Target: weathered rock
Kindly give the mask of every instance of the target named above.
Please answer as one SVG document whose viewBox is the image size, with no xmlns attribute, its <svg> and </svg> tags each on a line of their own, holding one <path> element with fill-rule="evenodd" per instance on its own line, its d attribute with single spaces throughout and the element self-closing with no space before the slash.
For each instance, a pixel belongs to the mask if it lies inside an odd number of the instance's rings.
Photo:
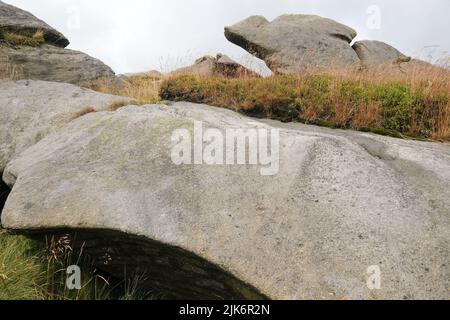
<svg viewBox="0 0 450 320">
<path fill-rule="evenodd" d="M 76 51 L 63 49 L 70 43 L 63 35 L 29 13 L 0 1 L 0 77 L 10 79 L 26 79 L 63 82 L 82 85 L 90 84 L 98 80 L 116 82 L 114 71 L 102 62 L 83 53 Z M 35 43 L 17 40 L 13 43 L 9 41 L 2 41 L 7 32 L 17 35 L 33 36 L 38 31 L 42 31 L 45 43 L 39 41 Z"/>
<path fill-rule="evenodd" d="M 398 75 L 405 74 L 421 76 L 423 74 L 428 74 L 432 73 L 436 76 L 442 74 L 447 76 L 448 70 L 421 60 L 412 58 L 405 55 L 393 47 L 385 43 L 378 41 L 372 41 L 366 40 L 356 42 L 353 46 L 361 61 L 361 67 L 384 74 L 388 74 L 392 76 L 398 73 Z"/>
<path fill-rule="evenodd" d="M 377 41 L 372 41 L 367 40 L 363 41 L 359 41 L 354 44 L 353 47 L 361 61 L 362 65 L 367 67 L 392 65 L 397 65 L 403 63 L 410 62 L 411 58 L 406 56 L 399 51 L 393 47 L 383 42 Z"/>
<path fill-rule="evenodd" d="M 45 40 L 48 43 L 56 45 L 63 48 L 69 45 L 69 41 L 66 37 L 43 21 L 26 11 L 0 1 L 0 40 L 1 40 L 3 32 L 12 32 L 21 35 L 31 36 L 38 31 L 43 31 Z"/>
<path fill-rule="evenodd" d="M 0 65 L 13 65 L 20 78 L 27 79 L 69 83 L 80 85 L 86 85 L 101 79 L 106 80 L 114 81 L 115 77 L 115 73 L 109 67 L 99 60 L 81 52 L 67 49 L 64 49 L 49 45 L 45 45 L 38 47 L 19 46 L 21 47 L 0 46 Z"/>
<path fill-rule="evenodd" d="M 225 28 L 225 36 L 231 42 L 241 47 L 265 61 L 271 70 L 278 73 L 295 73 L 312 68 L 335 68 L 359 65 L 359 59 L 350 44 L 357 34 L 353 29 L 332 20 L 312 15 L 283 15 L 271 22 L 260 16 L 253 16 L 230 27 Z"/>
<path fill-rule="evenodd" d="M 186 67 L 180 68 L 174 71 L 170 72 L 169 76 L 170 75 L 178 75 L 191 74 L 205 76 L 209 76 L 214 74 L 215 62 L 215 58 L 211 56 L 205 56 L 196 60 L 193 65 Z"/>
<path fill-rule="evenodd" d="M 3 178 L 12 189 L 1 218 L 3 226 L 20 232 L 77 232 L 77 238 L 93 256 L 102 257 L 100 267 L 122 277 L 125 263 L 129 273 L 136 269 L 149 274 L 148 283 L 155 288 L 166 288 L 179 297 L 212 298 L 268 297 L 278 299 L 323 298 L 330 299 L 417 299 L 428 298 L 449 299 L 450 192 L 450 145 L 409 141 L 367 134 L 268 121 L 264 124 L 224 109 L 183 103 L 170 106 L 123 107 L 116 112 L 92 113 L 77 119 L 24 152 L 7 166 Z M 280 167 L 277 175 L 261 176 L 260 165 L 176 165 L 171 161 L 173 131 L 182 128 L 192 130 L 194 120 L 203 121 L 204 127 L 220 129 L 243 128 L 280 129 Z M 369 266 L 381 267 L 381 290 L 369 290 L 367 286 Z"/>
<path fill-rule="evenodd" d="M 232 78 L 245 77 L 260 77 L 257 73 L 252 71 L 238 63 L 226 55 L 222 54 L 217 54 L 216 58 L 215 69 L 216 74 L 222 75 L 226 77 Z"/>
<path fill-rule="evenodd" d="M 100 93 L 68 84 L 39 81 L 0 81 L 0 173 L 4 169 L 7 163 L 26 149 L 42 139 L 47 135 L 56 131 L 72 120 L 85 114 L 91 112 L 108 110 L 110 106 L 121 102 L 125 104 L 133 104 L 133 100 L 129 98 L 119 97 Z"/>
<path fill-rule="evenodd" d="M 170 75 L 183 75 L 188 74 L 192 75 L 209 76 L 223 76 L 228 78 L 247 77 L 259 77 L 258 74 L 246 68 L 229 57 L 225 55 L 219 53 L 216 57 L 209 56 L 205 56 L 200 58 L 195 61 L 194 65 L 183 68 L 178 69 L 170 73 Z"/>
</svg>

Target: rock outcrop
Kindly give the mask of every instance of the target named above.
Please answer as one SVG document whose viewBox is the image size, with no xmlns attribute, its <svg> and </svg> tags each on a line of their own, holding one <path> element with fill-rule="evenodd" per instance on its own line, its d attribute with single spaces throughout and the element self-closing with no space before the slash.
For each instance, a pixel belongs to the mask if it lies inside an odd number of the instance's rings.
<svg viewBox="0 0 450 320">
<path fill-rule="evenodd" d="M 90 85 L 98 80 L 115 82 L 116 78 L 112 69 L 99 60 L 81 52 L 65 49 L 69 42 L 63 35 L 29 13 L 13 6 L 0 2 L 0 77 L 11 79 L 26 79 L 52 81 L 70 83 L 78 85 Z M 34 39 L 36 32 L 43 32 L 43 39 Z M 13 41 L 9 40 L 7 34 L 12 34 Z"/>
<path fill-rule="evenodd" d="M 406 56 L 395 48 L 383 42 L 366 40 L 356 42 L 353 46 L 361 61 L 361 67 L 365 69 L 374 70 L 385 73 L 387 72 L 391 75 L 397 74 L 415 74 L 419 76 L 422 73 L 428 73 L 433 72 L 437 76 L 440 74 L 444 75 L 448 73 L 448 70 L 421 60 Z"/>
<path fill-rule="evenodd" d="M 47 135 L 55 132 L 74 119 L 81 116 L 85 113 L 108 110 L 119 103 L 123 105 L 135 103 L 133 99 L 99 93 L 69 84 L 22 80 L 22 81 L 0 81 L 0 173 L 4 169 L 7 163 L 29 147 L 37 143 Z"/>
<path fill-rule="evenodd" d="M 359 64 L 359 59 L 355 51 L 351 48 L 350 44 L 357 34 L 355 30 L 332 20 L 312 15 L 283 15 L 271 22 L 260 16 L 253 16 L 230 27 L 225 28 L 225 36 L 231 42 L 241 47 L 265 61 L 269 68 L 276 73 L 295 73 L 313 68 L 346 67 Z"/>
<path fill-rule="evenodd" d="M 367 40 L 363 41 L 357 41 L 353 46 L 353 47 L 361 61 L 361 64 L 366 67 L 383 66 L 396 64 L 398 65 L 402 63 L 409 62 L 411 61 L 411 58 L 406 56 L 399 51 L 393 47 L 383 42 L 377 41 L 372 41 Z"/>
<path fill-rule="evenodd" d="M 124 107 L 115 112 L 98 112 L 79 117 L 30 148 L 8 163 L 2 179 L 12 188 L 1 217 L 2 226 L 20 232 L 77 234 L 76 238 L 105 271 L 122 276 L 125 264 L 128 272 L 139 271 L 148 275 L 148 284 L 157 289 L 169 289 L 175 297 L 213 298 L 334 299 L 450 299 L 449 293 L 450 197 L 450 146 L 443 144 L 408 141 L 362 133 L 311 127 L 299 124 L 281 124 L 275 121 L 257 122 L 228 110 L 185 103 L 178 103 L 172 106 L 154 105 L 139 107 Z M 272 176 L 262 176 L 258 165 L 176 165 L 172 160 L 174 130 L 184 128 L 192 134 L 195 120 L 202 121 L 204 127 L 218 130 L 256 128 L 266 130 L 280 129 L 279 172 Z M 369 290 L 367 286 L 368 271 L 371 266 L 380 267 L 382 274 L 381 290 Z M 20 106 L 21 95 L 15 95 Z"/>
<path fill-rule="evenodd" d="M 42 31 L 46 42 L 63 48 L 69 45 L 69 40 L 62 34 L 48 25 L 48 24 L 26 11 L 0 1 L 0 40 L 2 39 L 2 35 L 6 32 L 13 32 L 11 33 L 27 36 L 33 36 L 37 31 Z"/>
<path fill-rule="evenodd" d="M 22 46 L 16 47 L 4 46 L 0 46 L 0 66 L 9 64 L 14 66 L 15 71 L 19 78 L 27 79 L 69 83 L 79 85 L 88 85 L 102 79 L 114 82 L 115 74 L 112 69 L 99 60 L 81 52 L 57 47 L 49 45 L 43 45 L 38 47 Z"/>
<path fill-rule="evenodd" d="M 197 59 L 193 65 L 183 68 L 178 69 L 170 73 L 169 75 L 189 75 L 212 76 L 221 76 L 229 78 L 247 77 L 249 76 L 256 77 L 260 76 L 258 74 L 246 68 L 229 57 L 225 55 L 219 53 L 216 57 L 209 56 L 205 56 Z"/>
<path fill-rule="evenodd" d="M 393 47 L 383 42 L 366 40 L 355 42 L 353 46 L 349 46 L 357 34 L 355 30 L 329 19 L 317 16 L 303 15 L 283 15 L 271 22 L 260 16 L 252 16 L 230 27 L 225 27 L 225 36 L 231 42 L 243 48 L 260 59 L 264 60 L 269 68 L 276 73 L 298 73 L 310 70 L 315 71 L 363 68 L 386 68 L 395 67 L 388 71 L 411 72 L 417 72 L 422 69 L 439 68 L 422 61 L 406 56 Z"/>
</svg>

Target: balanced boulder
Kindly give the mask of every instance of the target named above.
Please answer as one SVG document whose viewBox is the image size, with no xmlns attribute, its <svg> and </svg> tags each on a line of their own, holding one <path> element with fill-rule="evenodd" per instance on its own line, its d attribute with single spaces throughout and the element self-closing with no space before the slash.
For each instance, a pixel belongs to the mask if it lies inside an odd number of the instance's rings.
<svg viewBox="0 0 450 320">
<path fill-rule="evenodd" d="M 269 68 L 276 73 L 295 73 L 309 69 L 337 67 L 345 67 L 359 64 L 359 58 L 350 45 L 357 34 L 355 30 L 332 20 L 313 15 L 283 15 L 271 22 L 260 16 L 253 16 L 230 27 L 225 28 L 225 36 L 231 42 L 241 47 L 265 61 Z"/>
<path fill-rule="evenodd" d="M 122 277 L 124 273 L 144 275 L 141 285 L 164 290 L 179 298 L 240 299 L 244 298 L 305 299 L 449 299 L 449 267 L 450 225 L 448 217 L 450 210 L 450 147 L 444 144 L 402 140 L 363 133 L 342 131 L 269 121 L 261 123 L 228 110 L 186 103 L 178 103 L 172 106 L 156 105 L 122 108 L 115 112 L 91 113 L 75 120 L 22 153 L 8 164 L 2 178 L 12 189 L 1 217 L 2 225 L 6 228 L 29 234 L 66 234 L 93 258 L 101 270 Z M 234 129 L 254 130 L 276 137 L 279 128 L 279 144 L 272 140 L 270 149 L 280 146 L 272 161 L 279 161 L 279 170 L 267 176 L 261 174 L 270 162 L 222 165 L 211 161 L 212 133 L 217 153 L 223 146 L 216 138 Z M 205 152 L 203 162 L 179 161 L 181 145 L 188 158 L 199 150 Z M 369 278 L 375 273 L 381 276 L 381 287 L 373 288 Z"/>
<path fill-rule="evenodd" d="M 120 104 L 125 105 L 134 103 L 133 99 L 99 93 L 69 84 L 22 80 L 23 81 L 0 81 L 0 173 L 4 169 L 7 163 L 27 148 L 37 143 L 47 135 L 56 131 L 72 120 L 87 113 L 107 110 Z"/>
<path fill-rule="evenodd" d="M 30 37 L 40 31 L 43 32 L 43 36 L 46 42 L 63 48 L 69 45 L 69 40 L 62 34 L 48 25 L 48 24 L 26 11 L 11 5 L 7 4 L 0 0 L 0 42 L 9 33 L 16 35 Z"/>
</svg>

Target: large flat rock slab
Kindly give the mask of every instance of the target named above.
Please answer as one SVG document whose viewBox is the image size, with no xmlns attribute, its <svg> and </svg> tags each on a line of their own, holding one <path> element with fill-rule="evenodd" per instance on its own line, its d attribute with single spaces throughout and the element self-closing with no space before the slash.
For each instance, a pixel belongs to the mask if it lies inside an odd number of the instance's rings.
<svg viewBox="0 0 450 320">
<path fill-rule="evenodd" d="M 69 84 L 27 80 L 17 81 L 0 81 L 0 172 L 2 172 L 8 162 L 23 151 L 41 140 L 47 135 L 55 132 L 69 122 L 85 113 L 108 110 L 111 106 L 117 103 L 132 104 L 134 99 L 103 94 Z"/>
<path fill-rule="evenodd" d="M 232 26 L 225 28 L 225 35 L 228 40 L 260 58 L 265 61 L 269 68 L 276 73 L 296 73 L 307 70 L 354 67 L 359 65 L 360 61 L 356 53 L 352 48 L 350 44 L 357 34 L 353 29 L 330 19 L 312 15 L 302 15 L 283 15 L 270 22 L 261 16 L 252 16 Z"/>
<path fill-rule="evenodd" d="M 156 288 L 166 288 L 180 297 L 193 296 L 199 298 L 264 297 L 278 299 L 449 299 L 450 191 L 450 146 L 446 144 L 406 141 L 362 133 L 330 130 L 298 124 L 283 124 L 273 121 L 261 123 L 224 109 L 178 102 L 172 106 L 155 105 L 122 108 L 115 112 L 90 113 L 73 121 L 28 149 L 8 164 L 3 176 L 5 182 L 13 188 L 1 217 L 2 226 L 21 232 L 75 231 L 98 257 L 108 257 L 100 266 L 111 273 L 123 275 L 124 264 L 150 272 L 149 284 Z M 194 121 L 201 121 L 205 129 L 258 128 L 267 130 L 280 129 L 280 165 L 277 175 L 262 176 L 259 165 L 175 165 L 171 157 L 174 144 L 171 134 L 178 129 L 194 130 Z M 368 290 L 368 268 L 374 266 L 381 270 L 381 290 Z"/>
<path fill-rule="evenodd" d="M 11 32 L 20 35 L 31 36 L 39 31 L 43 31 L 45 40 L 46 42 L 63 48 L 69 45 L 69 40 L 64 35 L 30 13 L 24 10 L 0 1 L 0 41 L 2 32 Z"/>
</svg>

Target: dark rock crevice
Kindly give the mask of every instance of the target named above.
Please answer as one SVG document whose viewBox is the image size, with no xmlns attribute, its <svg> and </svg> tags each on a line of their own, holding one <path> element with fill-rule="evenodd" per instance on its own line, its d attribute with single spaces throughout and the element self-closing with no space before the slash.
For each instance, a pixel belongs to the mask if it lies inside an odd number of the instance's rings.
<svg viewBox="0 0 450 320">
<path fill-rule="evenodd" d="M 10 192 L 10 188 L 5 184 L 1 178 L 3 174 L 3 173 L 0 172 L 0 216 L 1 218 L 1 213 L 6 202 L 8 196 Z"/>
<path fill-rule="evenodd" d="M 61 237 L 68 237 L 75 252 L 82 249 L 83 253 L 92 264 L 104 273 L 116 278 L 124 278 L 135 275 L 139 275 L 139 287 L 165 293 L 168 298 L 177 299 L 236 300 L 248 299 L 253 300 L 267 300 L 266 296 L 250 285 L 245 283 L 221 268 L 186 250 L 142 237 L 129 235 L 118 231 L 106 230 L 74 230 L 69 230 L 55 230 L 44 232 L 29 231 L 24 233 L 29 237 L 40 241 L 51 238 L 57 239 Z"/>
<path fill-rule="evenodd" d="M 335 38 L 341 40 L 348 42 L 350 44 L 354 39 L 354 37 L 350 37 L 346 35 L 337 33 L 331 33 L 330 36 Z"/>
</svg>

